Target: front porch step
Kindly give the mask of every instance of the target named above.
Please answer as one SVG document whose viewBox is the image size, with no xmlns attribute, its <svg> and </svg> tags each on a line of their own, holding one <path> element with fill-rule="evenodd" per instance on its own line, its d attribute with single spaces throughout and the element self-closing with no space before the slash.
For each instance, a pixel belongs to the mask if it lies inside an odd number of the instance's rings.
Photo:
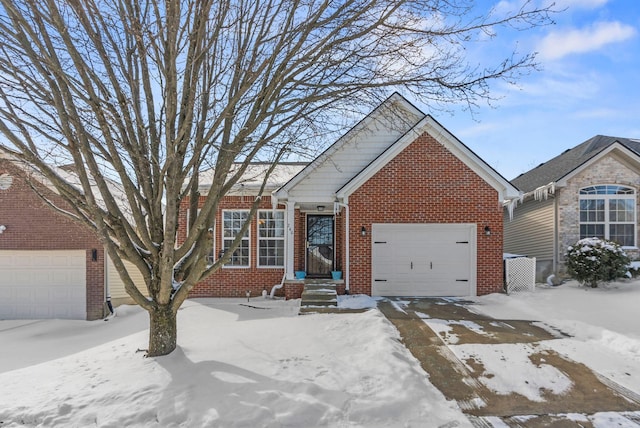
<svg viewBox="0 0 640 428">
<path fill-rule="evenodd" d="M 301 307 L 337 307 L 337 298 L 336 285 L 332 283 L 316 283 L 305 284 L 301 299 Z"/>
</svg>

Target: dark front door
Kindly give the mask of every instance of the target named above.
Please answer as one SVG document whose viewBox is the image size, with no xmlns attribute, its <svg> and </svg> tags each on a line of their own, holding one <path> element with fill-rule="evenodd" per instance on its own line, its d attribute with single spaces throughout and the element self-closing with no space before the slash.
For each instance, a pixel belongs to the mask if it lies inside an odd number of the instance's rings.
<svg viewBox="0 0 640 428">
<path fill-rule="evenodd" d="M 334 267 L 334 218 L 330 215 L 307 215 L 307 243 L 306 266 L 307 275 L 319 277 L 324 276 L 329 276 Z"/>
</svg>

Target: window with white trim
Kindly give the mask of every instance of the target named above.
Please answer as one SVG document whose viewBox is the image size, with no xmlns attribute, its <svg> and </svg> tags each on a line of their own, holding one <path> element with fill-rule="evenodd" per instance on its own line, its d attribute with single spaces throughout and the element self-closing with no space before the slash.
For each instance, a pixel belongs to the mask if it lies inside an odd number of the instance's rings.
<svg viewBox="0 0 640 428">
<path fill-rule="evenodd" d="M 597 185 L 582 188 L 579 195 L 580 217 L 580 238 L 596 237 L 614 241 L 623 246 L 632 247 L 636 245 L 636 193 L 634 189 L 626 186 L 616 185 Z"/>
<path fill-rule="evenodd" d="M 212 265 L 216 262 L 215 251 L 215 240 L 213 240 L 212 246 L 209 252 L 206 257 L 208 265 Z M 189 234 L 190 216 L 191 210 L 187 208 L 186 217 L 186 231 L 187 237 Z M 208 232 L 215 236 L 215 218 L 213 224 L 209 229 Z M 201 209 L 197 209 L 197 216 L 200 216 Z"/>
<path fill-rule="evenodd" d="M 258 267 L 284 267 L 284 244 L 285 240 L 284 225 L 284 210 L 262 210 L 258 212 Z"/>
<path fill-rule="evenodd" d="M 223 251 L 226 253 L 232 244 L 243 225 L 248 220 L 249 211 L 245 210 L 225 210 L 222 212 L 223 218 L 222 236 L 223 242 Z M 243 267 L 249 267 L 250 255 L 250 226 L 243 236 L 242 240 L 231 256 L 230 260 L 224 266 Z"/>
</svg>

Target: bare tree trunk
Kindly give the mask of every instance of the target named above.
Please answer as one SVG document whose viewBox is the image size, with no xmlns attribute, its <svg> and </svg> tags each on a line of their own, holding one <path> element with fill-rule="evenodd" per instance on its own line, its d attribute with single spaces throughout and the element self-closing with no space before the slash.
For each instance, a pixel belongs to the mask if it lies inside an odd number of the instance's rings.
<svg viewBox="0 0 640 428">
<path fill-rule="evenodd" d="M 176 320 L 177 312 L 172 309 L 171 304 L 164 305 L 154 305 L 153 309 L 149 310 L 150 322 L 149 349 L 148 347 L 147 357 L 155 357 L 169 354 L 176 348 L 177 342 L 177 325 Z"/>
</svg>

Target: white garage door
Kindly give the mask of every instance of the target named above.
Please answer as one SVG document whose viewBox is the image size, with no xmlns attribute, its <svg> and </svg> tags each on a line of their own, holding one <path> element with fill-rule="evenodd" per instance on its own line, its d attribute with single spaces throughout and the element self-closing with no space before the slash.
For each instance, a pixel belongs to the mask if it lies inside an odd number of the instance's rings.
<svg viewBox="0 0 640 428">
<path fill-rule="evenodd" d="M 476 225 L 472 224 L 372 224 L 372 294 L 376 296 L 468 296 L 476 294 Z"/>
<path fill-rule="evenodd" d="M 86 263 L 84 250 L 75 251 L 0 251 L 0 319 L 40 319 L 53 318 L 76 319 L 86 319 Z"/>
</svg>

